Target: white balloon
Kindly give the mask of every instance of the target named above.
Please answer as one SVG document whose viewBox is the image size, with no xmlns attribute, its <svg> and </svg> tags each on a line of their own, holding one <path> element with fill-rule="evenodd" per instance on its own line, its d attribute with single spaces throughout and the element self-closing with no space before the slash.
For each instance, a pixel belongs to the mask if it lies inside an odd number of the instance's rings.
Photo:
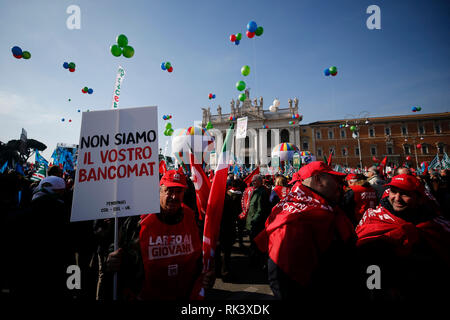
<svg viewBox="0 0 450 320">
<path fill-rule="evenodd" d="M 279 107 L 280 103 L 281 102 L 277 99 L 276 98 L 273 102 L 273 106 L 278 107 Z"/>
</svg>

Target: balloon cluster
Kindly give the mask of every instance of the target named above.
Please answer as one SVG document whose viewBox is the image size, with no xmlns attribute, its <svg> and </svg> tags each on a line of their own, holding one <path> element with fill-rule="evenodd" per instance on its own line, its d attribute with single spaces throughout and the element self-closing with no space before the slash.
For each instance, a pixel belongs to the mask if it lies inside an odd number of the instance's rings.
<svg viewBox="0 0 450 320">
<path fill-rule="evenodd" d="M 263 128 L 264 129 L 268 129 L 269 127 L 267 125 L 263 125 L 262 129 Z"/>
<path fill-rule="evenodd" d="M 246 34 L 248 38 L 253 38 L 256 34 L 256 36 L 260 36 L 262 35 L 264 30 L 262 26 L 260 26 L 258 27 L 257 23 L 254 21 L 250 21 L 247 25 L 247 30 Z"/>
<path fill-rule="evenodd" d="M 295 124 L 295 121 L 289 121 L 290 126 L 291 125 Z"/>
<path fill-rule="evenodd" d="M 209 95 L 209 99 L 215 99 L 216 95 L 211 93 Z"/>
<path fill-rule="evenodd" d="M 83 89 L 82 87 L 82 91 L 81 89 L 82 93 L 86 94 L 85 93 L 91 94 L 93 93 L 93 89 L 92 88 L 84 87 Z"/>
<path fill-rule="evenodd" d="M 172 118 L 172 115 L 163 115 L 162 119 L 163 117 L 163 120 L 168 120 Z"/>
<path fill-rule="evenodd" d="M 166 136 L 170 136 L 172 135 L 174 131 L 172 127 L 171 123 L 167 123 L 165 127 L 164 135 Z"/>
<path fill-rule="evenodd" d="M 302 120 L 302 116 L 298 115 L 300 114 L 296 114 L 291 116 L 293 117 L 291 118 L 295 119 L 299 119 L 300 122 Z"/>
<path fill-rule="evenodd" d="M 325 77 L 326 76 L 336 76 L 337 74 L 337 67 L 333 66 L 331 67 L 330 67 L 324 70 Z"/>
<path fill-rule="evenodd" d="M 242 40 L 242 34 L 240 33 L 236 33 L 238 34 L 234 34 L 230 35 L 230 41 L 235 43 L 235 45 L 239 45 L 241 38 Z"/>
<path fill-rule="evenodd" d="M 161 67 L 162 70 L 166 71 L 167 70 L 170 74 L 173 70 L 173 67 L 170 62 L 162 62 Z"/>
<path fill-rule="evenodd" d="M 207 130 L 209 130 L 213 128 L 213 126 L 209 120 L 205 128 Z"/>
<path fill-rule="evenodd" d="M 280 101 L 277 99 L 275 99 L 272 104 L 269 108 L 269 111 L 272 112 L 276 112 L 280 104 Z"/>
<path fill-rule="evenodd" d="M 130 46 L 128 46 L 128 39 L 125 35 L 121 34 L 117 36 L 116 41 L 117 44 L 111 45 L 110 50 L 113 56 L 118 57 L 122 55 L 122 53 L 124 57 L 129 58 L 133 57 L 134 53 L 134 48 Z"/>
<path fill-rule="evenodd" d="M 62 117 L 61 122 L 64 122 L 65 120 L 65 118 L 63 118 Z M 68 122 L 72 122 L 71 118 L 70 120 L 69 118 Z"/>
<path fill-rule="evenodd" d="M 69 62 L 64 62 L 63 64 L 63 68 L 65 69 L 69 69 L 70 72 L 74 72 L 75 70 L 75 68 L 76 66 L 74 62 L 67 63 Z"/>
<path fill-rule="evenodd" d="M 421 107 L 420 106 L 416 107 L 414 107 L 416 106 L 412 107 L 411 111 L 412 109 L 412 112 L 416 112 L 421 111 Z"/>
<path fill-rule="evenodd" d="M 236 117 L 230 116 L 229 119 L 231 121 L 236 121 Z"/>
<path fill-rule="evenodd" d="M 236 87 L 238 91 L 242 91 L 246 88 L 246 84 L 245 82 L 241 80 L 236 83 Z M 246 97 L 245 93 L 241 93 L 238 98 L 240 101 L 244 101 Z"/>
<path fill-rule="evenodd" d="M 31 54 L 27 51 L 22 51 L 22 49 L 20 47 L 16 46 L 14 46 L 11 50 L 14 57 L 18 59 L 22 59 L 20 58 L 26 59 L 26 60 L 31 58 Z"/>
</svg>

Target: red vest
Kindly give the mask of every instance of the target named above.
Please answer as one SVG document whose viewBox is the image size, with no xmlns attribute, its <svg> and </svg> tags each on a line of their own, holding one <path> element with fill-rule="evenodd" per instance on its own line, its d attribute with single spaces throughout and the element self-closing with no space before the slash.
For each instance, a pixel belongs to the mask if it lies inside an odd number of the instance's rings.
<svg viewBox="0 0 450 320">
<path fill-rule="evenodd" d="M 242 211 L 239 216 L 239 219 L 244 220 L 246 219 L 250 206 L 250 201 L 252 196 L 255 189 L 254 187 L 250 186 L 245 189 L 243 195 L 241 199 L 241 205 Z"/>
<path fill-rule="evenodd" d="M 357 222 L 359 222 L 363 215 L 366 210 L 370 208 L 376 208 L 377 204 L 377 200 L 376 191 L 371 187 L 365 187 L 357 185 L 353 185 L 355 186 L 350 186 L 354 193 L 355 209 L 354 213 Z"/>
<path fill-rule="evenodd" d="M 184 215 L 182 221 L 175 225 L 169 225 L 160 221 L 156 214 L 145 215 L 141 221 L 140 240 L 141 251 L 145 272 L 145 281 L 141 292 L 139 298 L 145 300 L 165 300 L 184 299 L 189 298 L 195 279 L 198 266 L 198 261 L 201 255 L 201 243 L 193 211 L 184 205 L 182 205 Z"/>
<path fill-rule="evenodd" d="M 286 197 L 290 190 L 290 188 L 281 186 L 275 186 L 273 190 L 274 191 L 275 191 L 278 196 L 280 200 L 282 200 Z"/>
</svg>

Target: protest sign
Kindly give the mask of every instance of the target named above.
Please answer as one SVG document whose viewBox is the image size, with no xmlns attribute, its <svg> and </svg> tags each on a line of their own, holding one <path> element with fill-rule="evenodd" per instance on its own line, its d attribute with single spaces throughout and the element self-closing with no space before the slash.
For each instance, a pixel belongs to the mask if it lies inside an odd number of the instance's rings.
<svg viewBox="0 0 450 320">
<path fill-rule="evenodd" d="M 71 221 L 79 221 L 128 216 L 159 212 L 159 205 L 158 144 L 157 107 L 145 107 L 141 108 L 116 109 L 83 113 L 79 146 L 78 151 L 78 165 L 76 175 Z"/>
<path fill-rule="evenodd" d="M 236 134 L 236 139 L 245 139 L 247 134 L 247 127 L 248 117 L 245 117 L 237 119 Z"/>
</svg>

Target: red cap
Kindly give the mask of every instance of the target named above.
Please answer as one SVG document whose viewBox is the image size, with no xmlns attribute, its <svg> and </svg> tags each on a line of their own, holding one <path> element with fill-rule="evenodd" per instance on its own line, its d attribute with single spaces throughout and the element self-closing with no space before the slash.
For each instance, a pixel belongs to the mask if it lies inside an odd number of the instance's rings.
<svg viewBox="0 0 450 320">
<path fill-rule="evenodd" d="M 424 191 L 424 187 L 417 178 L 412 175 L 406 174 L 402 174 L 393 177 L 390 183 L 386 184 L 386 186 L 393 186 L 406 191 L 415 191 L 422 192 Z"/>
<path fill-rule="evenodd" d="M 163 176 L 160 181 L 160 185 L 164 185 L 167 187 L 182 187 L 187 188 L 187 184 L 185 175 L 181 172 L 174 170 L 168 170 Z"/>
<path fill-rule="evenodd" d="M 302 180 L 298 172 L 295 172 L 293 175 L 292 179 L 290 180 L 288 184 L 293 184 L 297 182 L 298 181 L 302 181 Z"/>
<path fill-rule="evenodd" d="M 353 173 L 349 173 L 351 174 L 348 174 L 345 180 L 347 181 L 350 180 L 356 179 L 358 178 L 357 174 Z"/>
<path fill-rule="evenodd" d="M 334 175 L 339 177 L 343 177 L 347 174 L 334 171 L 330 166 L 321 161 L 314 161 L 304 166 L 297 172 L 300 179 L 303 180 L 321 173 L 325 173 Z"/>
</svg>

